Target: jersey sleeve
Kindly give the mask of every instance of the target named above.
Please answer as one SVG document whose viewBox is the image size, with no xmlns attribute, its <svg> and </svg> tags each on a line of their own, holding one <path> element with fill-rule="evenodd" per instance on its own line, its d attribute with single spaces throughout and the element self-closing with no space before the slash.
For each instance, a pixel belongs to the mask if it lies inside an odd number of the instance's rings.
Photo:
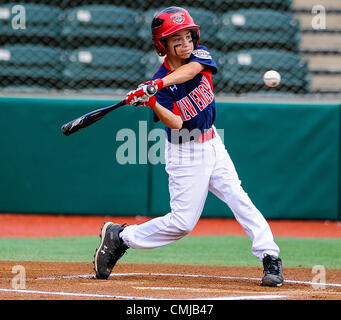
<svg viewBox="0 0 341 320">
<path fill-rule="evenodd" d="M 210 53 L 206 47 L 204 46 L 198 46 L 198 48 L 193 51 L 189 59 L 188 58 L 188 62 L 198 62 L 203 65 L 207 66 L 211 70 L 212 74 L 216 74 L 218 72 L 218 68 L 216 63 L 213 59 Z"/>
</svg>

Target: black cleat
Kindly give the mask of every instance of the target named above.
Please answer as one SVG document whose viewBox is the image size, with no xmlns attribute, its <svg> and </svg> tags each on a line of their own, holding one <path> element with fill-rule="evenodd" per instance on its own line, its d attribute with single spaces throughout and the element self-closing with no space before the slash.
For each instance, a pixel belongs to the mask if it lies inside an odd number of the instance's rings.
<svg viewBox="0 0 341 320">
<path fill-rule="evenodd" d="M 105 222 L 102 228 L 100 236 L 101 240 L 99 248 L 95 250 L 94 261 L 94 268 L 96 275 L 96 279 L 108 279 L 113 268 L 117 262 L 124 254 L 128 248 L 123 242 L 121 238 L 119 237 L 119 233 L 124 229 L 125 225 L 121 225 L 110 222 Z"/>
<path fill-rule="evenodd" d="M 262 286 L 279 287 L 281 286 L 284 280 L 284 279 L 282 271 L 282 261 L 281 259 L 271 255 L 267 255 L 263 258 L 264 274 L 261 283 Z"/>
</svg>

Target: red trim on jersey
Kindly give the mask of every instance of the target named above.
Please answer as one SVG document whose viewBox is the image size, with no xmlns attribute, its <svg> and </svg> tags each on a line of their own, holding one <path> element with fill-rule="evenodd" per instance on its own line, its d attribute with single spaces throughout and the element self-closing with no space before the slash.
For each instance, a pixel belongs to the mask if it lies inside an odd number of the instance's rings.
<svg viewBox="0 0 341 320">
<path fill-rule="evenodd" d="M 208 68 L 206 68 L 201 72 L 200 73 L 204 75 L 205 75 L 205 76 L 209 82 L 212 90 L 213 91 L 212 73 Z"/>
<path fill-rule="evenodd" d="M 176 115 L 181 116 L 179 111 L 178 107 L 174 101 L 173 103 L 173 108 L 172 112 Z"/>
<path fill-rule="evenodd" d="M 168 71 L 167 75 L 172 72 L 176 70 L 172 70 L 170 66 L 169 65 L 167 57 L 165 57 L 164 60 L 164 64 L 167 70 L 168 68 L 169 72 Z"/>
<path fill-rule="evenodd" d="M 212 139 L 216 136 L 215 135 L 213 128 L 211 128 L 209 129 L 204 132 L 195 140 L 193 141 L 195 142 L 199 142 L 203 143 Z"/>
</svg>

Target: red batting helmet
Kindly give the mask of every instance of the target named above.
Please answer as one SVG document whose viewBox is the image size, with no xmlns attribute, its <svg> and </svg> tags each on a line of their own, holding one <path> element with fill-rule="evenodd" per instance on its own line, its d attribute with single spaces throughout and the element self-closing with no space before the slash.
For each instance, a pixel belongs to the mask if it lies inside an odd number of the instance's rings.
<svg viewBox="0 0 341 320">
<path fill-rule="evenodd" d="M 188 12 L 188 11 L 183 8 L 179 7 L 170 7 L 163 10 L 159 13 L 154 16 L 151 27 L 152 31 L 154 45 L 157 51 L 160 56 L 164 56 L 167 52 L 165 43 L 164 38 L 181 30 L 190 29 L 192 35 L 192 39 L 194 44 L 194 49 L 198 46 L 200 39 L 200 26 L 195 24 L 193 19 Z"/>
</svg>

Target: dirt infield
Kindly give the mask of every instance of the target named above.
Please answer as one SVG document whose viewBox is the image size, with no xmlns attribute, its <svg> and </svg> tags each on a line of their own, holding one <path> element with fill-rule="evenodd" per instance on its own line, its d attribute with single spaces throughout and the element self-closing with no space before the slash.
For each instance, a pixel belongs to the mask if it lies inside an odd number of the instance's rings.
<svg viewBox="0 0 341 320">
<path fill-rule="evenodd" d="M 122 300 L 190 299 L 227 300 L 341 300 L 341 270 L 326 270 L 326 284 L 316 283 L 311 269 L 295 268 L 284 268 L 285 283 L 279 288 L 271 288 L 259 286 L 262 275 L 262 266 L 256 267 L 232 267 L 176 265 L 119 264 L 115 267 L 114 272 L 108 280 L 95 280 L 92 263 L 72 263 L 9 261 L 0 261 L 0 300 Z M 101 217 L 33 215 L 0 214 L 0 237 L 45 237 L 98 235 L 103 222 L 108 220 L 120 223 L 139 224 L 150 219 L 145 217 Z M 275 236 L 283 236 L 341 238 L 341 222 L 317 221 L 268 221 Z M 233 219 L 201 219 L 190 235 L 246 235 L 239 224 Z"/>
<path fill-rule="evenodd" d="M 313 283 L 312 269 L 292 269 L 286 268 L 284 271 L 285 281 L 282 287 L 276 288 L 263 287 L 259 285 L 262 274 L 262 268 L 238 267 L 196 266 L 129 264 L 123 263 L 116 266 L 112 275 L 108 280 L 95 280 L 92 263 L 63 263 L 41 262 L 7 261 L 0 261 L 0 300 L 87 300 L 102 299 L 116 300 L 183 299 L 240 300 L 271 300 L 275 299 L 288 300 L 341 300 L 341 270 L 326 270 L 326 285 Z M 20 282 L 18 277 L 19 273 L 11 271 L 21 269 L 26 271 L 26 282 Z M 21 283 L 22 288 L 18 287 Z"/>
</svg>

